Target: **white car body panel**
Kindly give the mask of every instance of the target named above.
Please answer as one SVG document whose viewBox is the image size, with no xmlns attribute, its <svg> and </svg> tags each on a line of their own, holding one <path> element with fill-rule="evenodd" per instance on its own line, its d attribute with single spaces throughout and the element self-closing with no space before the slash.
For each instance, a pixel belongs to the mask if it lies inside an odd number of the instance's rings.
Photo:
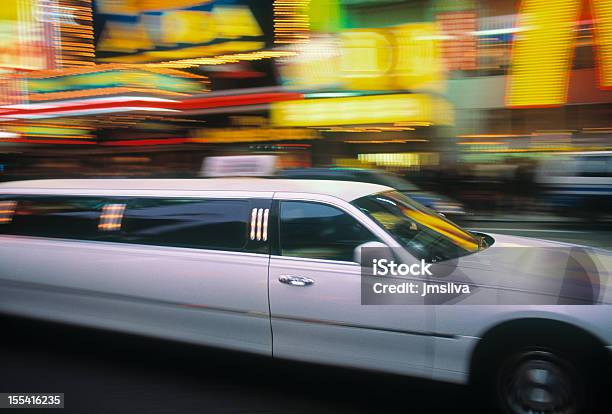
<svg viewBox="0 0 612 414">
<path fill-rule="evenodd" d="M 398 308 L 394 306 L 361 306 L 361 267 L 356 263 L 277 256 L 272 256 L 270 262 L 270 305 L 275 356 L 421 376 L 430 377 L 431 360 L 428 310 L 424 307 L 413 308 L 408 312 L 397 312 Z M 318 202 L 336 207 L 350 214 L 362 223 L 376 236 L 390 246 L 398 244 L 354 206 L 335 197 L 291 192 L 275 193 L 274 199 L 279 200 Z M 305 288 L 298 288 L 280 283 L 278 279 L 283 275 L 296 275 L 313 279 L 316 283 Z"/>
<path fill-rule="evenodd" d="M 431 364 L 428 310 L 424 307 L 416 307 L 401 313 L 396 306 L 361 306 L 361 291 L 360 266 L 355 263 L 335 263 L 330 261 L 272 256 L 270 264 L 270 304 L 275 356 L 320 362 L 422 376 L 428 376 Z M 281 284 L 278 279 L 283 275 L 296 275 L 313 279 L 314 285 L 303 288 Z"/>
<path fill-rule="evenodd" d="M 151 333 L 162 332 L 188 338 L 200 343 L 267 354 L 271 354 L 271 344 L 267 295 L 268 256 L 258 254 L 69 240 L 59 240 L 14 236 L 0 236 L 0 275 L 0 311 L 11 313 L 26 313 L 32 316 L 42 314 L 50 317 L 55 311 L 59 320 L 67 319 L 72 322 L 83 316 L 95 319 L 103 314 L 112 324 L 133 326 L 142 325 L 144 332 L 150 327 Z M 43 300 L 22 301 L 16 292 L 27 288 Z M 116 312 L 123 307 L 126 312 Z"/>
</svg>

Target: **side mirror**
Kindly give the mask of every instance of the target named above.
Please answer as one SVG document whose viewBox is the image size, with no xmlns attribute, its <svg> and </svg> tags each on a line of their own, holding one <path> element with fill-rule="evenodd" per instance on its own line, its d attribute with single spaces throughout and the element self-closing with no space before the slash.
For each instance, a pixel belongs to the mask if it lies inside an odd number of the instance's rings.
<svg viewBox="0 0 612 414">
<path fill-rule="evenodd" d="M 367 248 L 372 253 L 376 256 L 371 258 L 382 259 L 393 260 L 394 256 L 391 248 L 385 244 L 381 242 L 375 241 L 370 241 L 357 246 L 354 250 L 353 260 L 357 263 L 361 264 L 362 258 L 362 249 Z"/>
</svg>

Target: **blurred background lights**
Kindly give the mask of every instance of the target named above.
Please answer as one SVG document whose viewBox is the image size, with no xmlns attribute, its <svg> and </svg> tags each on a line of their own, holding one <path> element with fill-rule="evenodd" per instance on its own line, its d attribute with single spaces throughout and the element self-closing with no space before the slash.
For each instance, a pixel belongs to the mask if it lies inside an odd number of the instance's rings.
<svg viewBox="0 0 612 414">
<path fill-rule="evenodd" d="M 568 194 L 587 194 L 597 185 L 598 200 L 589 200 L 591 206 L 602 206 L 612 199 L 609 160 L 612 141 L 612 2 L 603 0 L 301 0 L 5 0 L 0 11 L 0 180 L 54 177 L 195 177 L 205 157 L 221 155 L 275 155 L 281 167 L 330 167 L 373 168 L 395 172 L 423 188 L 449 196 L 476 210 L 529 209 L 543 214 L 579 201 Z M 567 176 L 558 176 L 558 170 L 545 167 L 551 162 L 564 166 Z"/>
</svg>

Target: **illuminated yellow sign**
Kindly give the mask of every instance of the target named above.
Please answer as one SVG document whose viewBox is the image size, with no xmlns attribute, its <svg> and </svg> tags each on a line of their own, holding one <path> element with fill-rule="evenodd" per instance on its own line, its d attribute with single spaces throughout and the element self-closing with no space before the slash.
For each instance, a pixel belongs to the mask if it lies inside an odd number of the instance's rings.
<svg viewBox="0 0 612 414">
<path fill-rule="evenodd" d="M 191 141 L 201 143 L 220 143 L 243 142 L 257 142 L 287 140 L 308 140 L 320 138 L 316 130 L 303 128 L 233 128 L 219 129 L 205 129 L 196 131 L 195 136 Z"/>
<path fill-rule="evenodd" d="M 440 30 L 435 23 L 414 23 L 396 27 L 392 31 L 396 43 L 396 60 L 393 70 L 390 74 L 394 80 L 395 86 L 400 89 L 427 90 L 442 90 L 444 85 L 444 67 L 441 52 Z"/>
<path fill-rule="evenodd" d="M 431 90 L 440 91 L 444 89 L 444 69 L 441 57 L 440 36 L 436 23 L 413 23 L 382 29 L 354 29 L 341 32 L 339 36 L 338 50 L 333 51 L 335 42 L 325 37 L 313 38 L 300 55 L 283 67 L 283 77 L 288 85 L 303 88 L 315 88 L 330 86 L 353 90 Z"/>
<path fill-rule="evenodd" d="M 512 68 L 508 86 L 507 105 L 511 107 L 550 106 L 563 105 L 567 100 L 567 90 L 575 37 L 575 23 L 579 18 L 582 0 L 556 0 L 554 4 L 547 0 L 523 0 L 520 12 L 518 28 L 519 32 L 514 42 L 512 54 Z M 612 87 L 612 3 L 608 0 L 591 0 L 593 4 L 597 47 L 600 58 L 601 87 Z"/>
<path fill-rule="evenodd" d="M 167 9 L 169 6 L 176 9 L 179 8 L 188 8 L 195 7 L 205 2 L 204 0 L 173 0 L 170 2 L 167 0 L 98 0 L 97 5 L 98 13 L 120 15 L 134 15 L 147 12 L 153 12 Z"/>
<path fill-rule="evenodd" d="M 417 153 L 370 153 L 358 154 L 358 161 L 364 163 L 372 164 L 385 167 L 404 167 L 425 166 L 440 165 L 440 158 L 438 153 L 419 152 Z"/>
<path fill-rule="evenodd" d="M 340 56 L 340 71 L 335 74 L 341 76 L 340 81 L 346 89 L 365 90 L 385 90 L 392 89 L 391 78 L 385 75 L 392 71 L 393 59 L 391 37 L 382 30 L 377 31 L 357 29 L 341 33 L 340 37 L 342 49 Z"/>
<path fill-rule="evenodd" d="M 612 88 L 612 3 L 608 0 L 593 0 L 593 7 L 595 27 L 597 45 L 597 49 L 599 56 L 600 86 L 607 88 Z"/>
<path fill-rule="evenodd" d="M 4 0 L 0 9 L 0 67 L 23 69 L 46 69 L 46 51 L 44 47 L 44 38 L 43 27 L 37 16 L 38 3 L 33 0 Z"/>
<path fill-rule="evenodd" d="M 262 49 L 265 45 L 263 38 L 263 32 L 248 5 L 233 4 L 231 5 L 207 1 L 183 2 L 185 7 L 195 3 L 189 10 L 180 9 L 181 5 L 166 0 L 143 5 L 123 8 L 114 6 L 110 0 L 102 0 L 106 6 L 101 9 L 112 14 L 107 18 L 97 46 L 98 51 L 115 54 L 112 56 L 101 56 L 100 61 L 142 62 L 210 56 L 225 53 L 250 51 Z M 126 19 L 116 18 L 127 15 L 131 17 Z M 154 6 L 162 8 L 162 10 L 155 10 Z"/>
<path fill-rule="evenodd" d="M 323 126 L 410 122 L 425 122 L 433 124 L 449 125 L 453 122 L 451 107 L 447 102 L 425 94 L 395 94 L 391 95 L 368 96 L 344 98 L 310 99 L 295 101 L 288 101 L 272 103 L 271 110 L 271 116 L 272 124 L 279 126 Z"/>
</svg>

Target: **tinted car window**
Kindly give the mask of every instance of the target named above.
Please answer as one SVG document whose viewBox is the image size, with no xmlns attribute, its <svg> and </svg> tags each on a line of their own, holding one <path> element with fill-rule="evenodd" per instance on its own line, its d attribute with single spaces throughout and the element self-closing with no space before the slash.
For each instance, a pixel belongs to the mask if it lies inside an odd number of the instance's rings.
<svg viewBox="0 0 612 414">
<path fill-rule="evenodd" d="M 191 199 L 138 199 L 129 201 L 125 216 L 123 241 L 131 243 L 181 247 L 228 250 L 241 250 L 245 247 L 247 240 L 247 220 L 249 216 L 249 204 L 247 200 Z"/>
<path fill-rule="evenodd" d="M 344 261 L 353 261 L 354 249 L 362 243 L 377 240 L 374 235 L 350 215 L 337 208 L 317 203 L 289 201 L 281 202 L 280 215 L 280 246 L 282 256 L 288 256 L 321 259 Z"/>
<path fill-rule="evenodd" d="M 106 237 L 108 233 L 99 229 L 100 217 L 104 207 L 109 201 L 100 198 L 90 197 L 43 197 L 34 196 L 0 200 L 3 206 L 4 213 L 2 223 L 0 223 L 0 233 L 44 237 L 80 239 L 97 239 Z"/>
<path fill-rule="evenodd" d="M 353 201 L 352 204 L 368 215 L 405 247 L 414 257 L 431 262 L 436 262 L 456 258 L 480 250 L 482 241 L 474 235 L 419 204 L 397 191 L 388 191 L 382 193 L 366 196 Z"/>
</svg>

